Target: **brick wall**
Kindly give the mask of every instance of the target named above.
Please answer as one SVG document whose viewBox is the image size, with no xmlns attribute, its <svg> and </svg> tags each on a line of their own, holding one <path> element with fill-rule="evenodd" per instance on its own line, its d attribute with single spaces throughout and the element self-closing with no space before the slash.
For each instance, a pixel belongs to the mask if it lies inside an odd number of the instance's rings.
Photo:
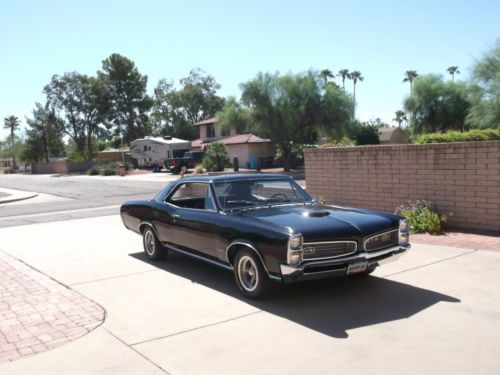
<svg viewBox="0 0 500 375">
<path fill-rule="evenodd" d="M 486 230 L 500 232 L 500 141 L 482 142 L 412 145 L 371 146 L 305 150 L 305 165 L 307 190 L 310 194 L 323 197 L 327 202 L 393 212 L 397 206 L 410 200 L 424 199 L 432 202 L 440 212 L 452 212 L 453 216 L 449 219 L 449 227 Z"/>
</svg>

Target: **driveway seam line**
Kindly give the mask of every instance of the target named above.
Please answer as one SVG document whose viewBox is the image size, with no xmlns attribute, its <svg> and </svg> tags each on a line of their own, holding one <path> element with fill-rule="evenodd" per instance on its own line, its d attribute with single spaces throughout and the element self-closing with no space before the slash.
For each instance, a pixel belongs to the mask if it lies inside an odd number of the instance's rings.
<svg viewBox="0 0 500 375">
<path fill-rule="evenodd" d="M 151 364 L 159 369 L 163 372 L 169 375 L 171 375 L 170 373 L 158 364 L 156 363 L 148 357 L 136 349 L 131 345 L 127 344 L 126 342 L 109 330 L 103 326 L 100 327 L 107 332 L 117 340 L 121 343 L 129 348 L 142 357 Z"/>
<path fill-rule="evenodd" d="M 254 312 L 242 315 L 228 319 L 196 327 L 182 331 L 177 332 L 172 334 L 156 337 L 151 339 L 145 340 L 130 344 L 132 346 L 140 345 L 146 343 L 163 339 L 199 330 L 206 328 L 208 328 L 219 325 L 236 320 L 258 314 L 263 312 L 264 310 L 254 311 Z"/>
<path fill-rule="evenodd" d="M 151 270 L 143 271 L 132 273 L 124 274 L 112 276 L 109 277 L 92 280 L 88 280 L 69 284 L 71 286 L 78 286 L 82 285 L 89 284 L 96 282 L 111 280 L 115 279 L 120 278 L 138 275 L 153 272 L 157 272 L 162 270 L 159 269 L 155 269 Z"/>
<path fill-rule="evenodd" d="M 416 270 L 444 262 L 468 255 L 478 252 L 479 250 L 476 249 L 474 250 L 457 255 L 450 257 L 438 260 L 433 262 L 418 266 L 410 268 L 404 270 L 389 274 L 383 275 L 380 276 L 384 278 L 389 277 L 403 273 L 408 272 L 415 270 Z"/>
</svg>

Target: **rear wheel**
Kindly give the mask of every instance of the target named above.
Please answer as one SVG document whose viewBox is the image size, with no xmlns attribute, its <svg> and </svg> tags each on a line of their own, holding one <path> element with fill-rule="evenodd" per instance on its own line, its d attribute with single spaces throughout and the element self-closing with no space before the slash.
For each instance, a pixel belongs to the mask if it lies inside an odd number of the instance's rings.
<svg viewBox="0 0 500 375">
<path fill-rule="evenodd" d="M 154 231 L 151 227 L 147 226 L 143 231 L 143 244 L 144 250 L 148 258 L 152 260 L 157 261 L 161 260 L 165 258 L 167 254 L 167 249 L 164 247 L 162 245 L 158 239 Z"/>
<path fill-rule="evenodd" d="M 242 249 L 237 253 L 233 263 L 235 280 L 238 287 L 244 296 L 254 299 L 263 297 L 269 292 L 270 286 L 270 280 L 260 260 L 255 253 L 247 249 Z"/>
</svg>

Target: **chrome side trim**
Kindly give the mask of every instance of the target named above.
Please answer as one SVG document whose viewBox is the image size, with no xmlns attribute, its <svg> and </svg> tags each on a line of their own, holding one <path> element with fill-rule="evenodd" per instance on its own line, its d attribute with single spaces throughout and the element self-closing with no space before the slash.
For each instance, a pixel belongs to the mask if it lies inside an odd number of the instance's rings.
<svg viewBox="0 0 500 375">
<path fill-rule="evenodd" d="M 185 250 L 179 248 L 171 244 L 167 243 L 163 243 L 164 246 L 174 251 L 188 256 L 211 264 L 216 265 L 228 270 L 233 271 L 233 267 L 227 264 L 221 263 L 223 262 L 218 262 L 206 257 L 201 256 Z"/>
<path fill-rule="evenodd" d="M 363 250 L 366 251 L 371 251 L 369 252 L 377 251 L 381 249 L 383 249 L 383 247 L 377 249 L 367 250 L 366 247 L 366 243 L 371 239 L 375 237 L 390 233 L 395 232 L 399 232 L 399 229 L 395 229 L 388 231 L 379 233 L 370 237 L 366 238 L 363 243 Z"/>
<path fill-rule="evenodd" d="M 311 266 L 332 265 L 339 264 L 348 263 L 365 260 L 369 262 L 372 258 L 376 258 L 385 255 L 396 252 L 392 257 L 379 262 L 386 262 L 393 257 L 397 257 L 407 252 L 411 247 L 410 243 L 406 246 L 395 246 L 378 251 L 372 252 L 364 252 L 345 258 L 328 261 L 329 260 L 318 262 L 311 262 L 303 263 L 297 267 L 293 267 L 286 264 L 281 264 L 280 266 L 282 275 L 300 274 L 303 273 L 306 266 Z"/>
<path fill-rule="evenodd" d="M 253 245 L 249 243 L 240 240 L 236 240 L 232 242 L 227 246 L 225 256 L 228 263 L 229 263 L 229 261 L 228 252 L 230 248 L 236 245 L 239 245 L 244 246 L 250 249 L 257 254 L 257 255 L 261 261 L 261 263 L 269 278 L 276 280 L 280 280 L 281 281 L 280 277 L 275 275 L 271 275 L 267 269 L 263 259 L 261 255 Z"/>
<path fill-rule="evenodd" d="M 156 229 L 152 223 L 148 221 L 142 221 L 139 225 L 139 234 L 142 234 L 141 229 L 143 225 L 147 225 L 148 226 L 153 230 L 155 234 L 159 241 L 160 238 Z"/>
<path fill-rule="evenodd" d="M 357 250 L 357 242 L 355 241 L 327 241 L 323 242 L 313 242 L 303 243 L 303 248 L 304 248 L 308 245 L 313 245 L 317 244 L 319 245 L 333 243 L 353 243 L 355 244 L 355 248 L 352 252 L 330 257 L 312 258 L 308 258 L 307 261 L 312 260 L 316 260 L 333 259 L 350 255 L 354 254 Z"/>
</svg>

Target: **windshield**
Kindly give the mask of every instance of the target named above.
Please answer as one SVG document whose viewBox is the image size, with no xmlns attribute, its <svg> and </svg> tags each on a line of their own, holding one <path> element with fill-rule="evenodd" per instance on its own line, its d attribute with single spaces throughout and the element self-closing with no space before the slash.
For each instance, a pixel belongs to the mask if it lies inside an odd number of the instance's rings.
<svg viewBox="0 0 500 375">
<path fill-rule="evenodd" d="M 216 195 L 220 205 L 225 210 L 229 210 L 254 207 L 274 205 L 310 203 L 312 200 L 310 196 L 302 190 L 303 189 L 292 180 L 286 179 L 266 180 L 245 180 L 216 182 L 215 187 Z"/>
</svg>

